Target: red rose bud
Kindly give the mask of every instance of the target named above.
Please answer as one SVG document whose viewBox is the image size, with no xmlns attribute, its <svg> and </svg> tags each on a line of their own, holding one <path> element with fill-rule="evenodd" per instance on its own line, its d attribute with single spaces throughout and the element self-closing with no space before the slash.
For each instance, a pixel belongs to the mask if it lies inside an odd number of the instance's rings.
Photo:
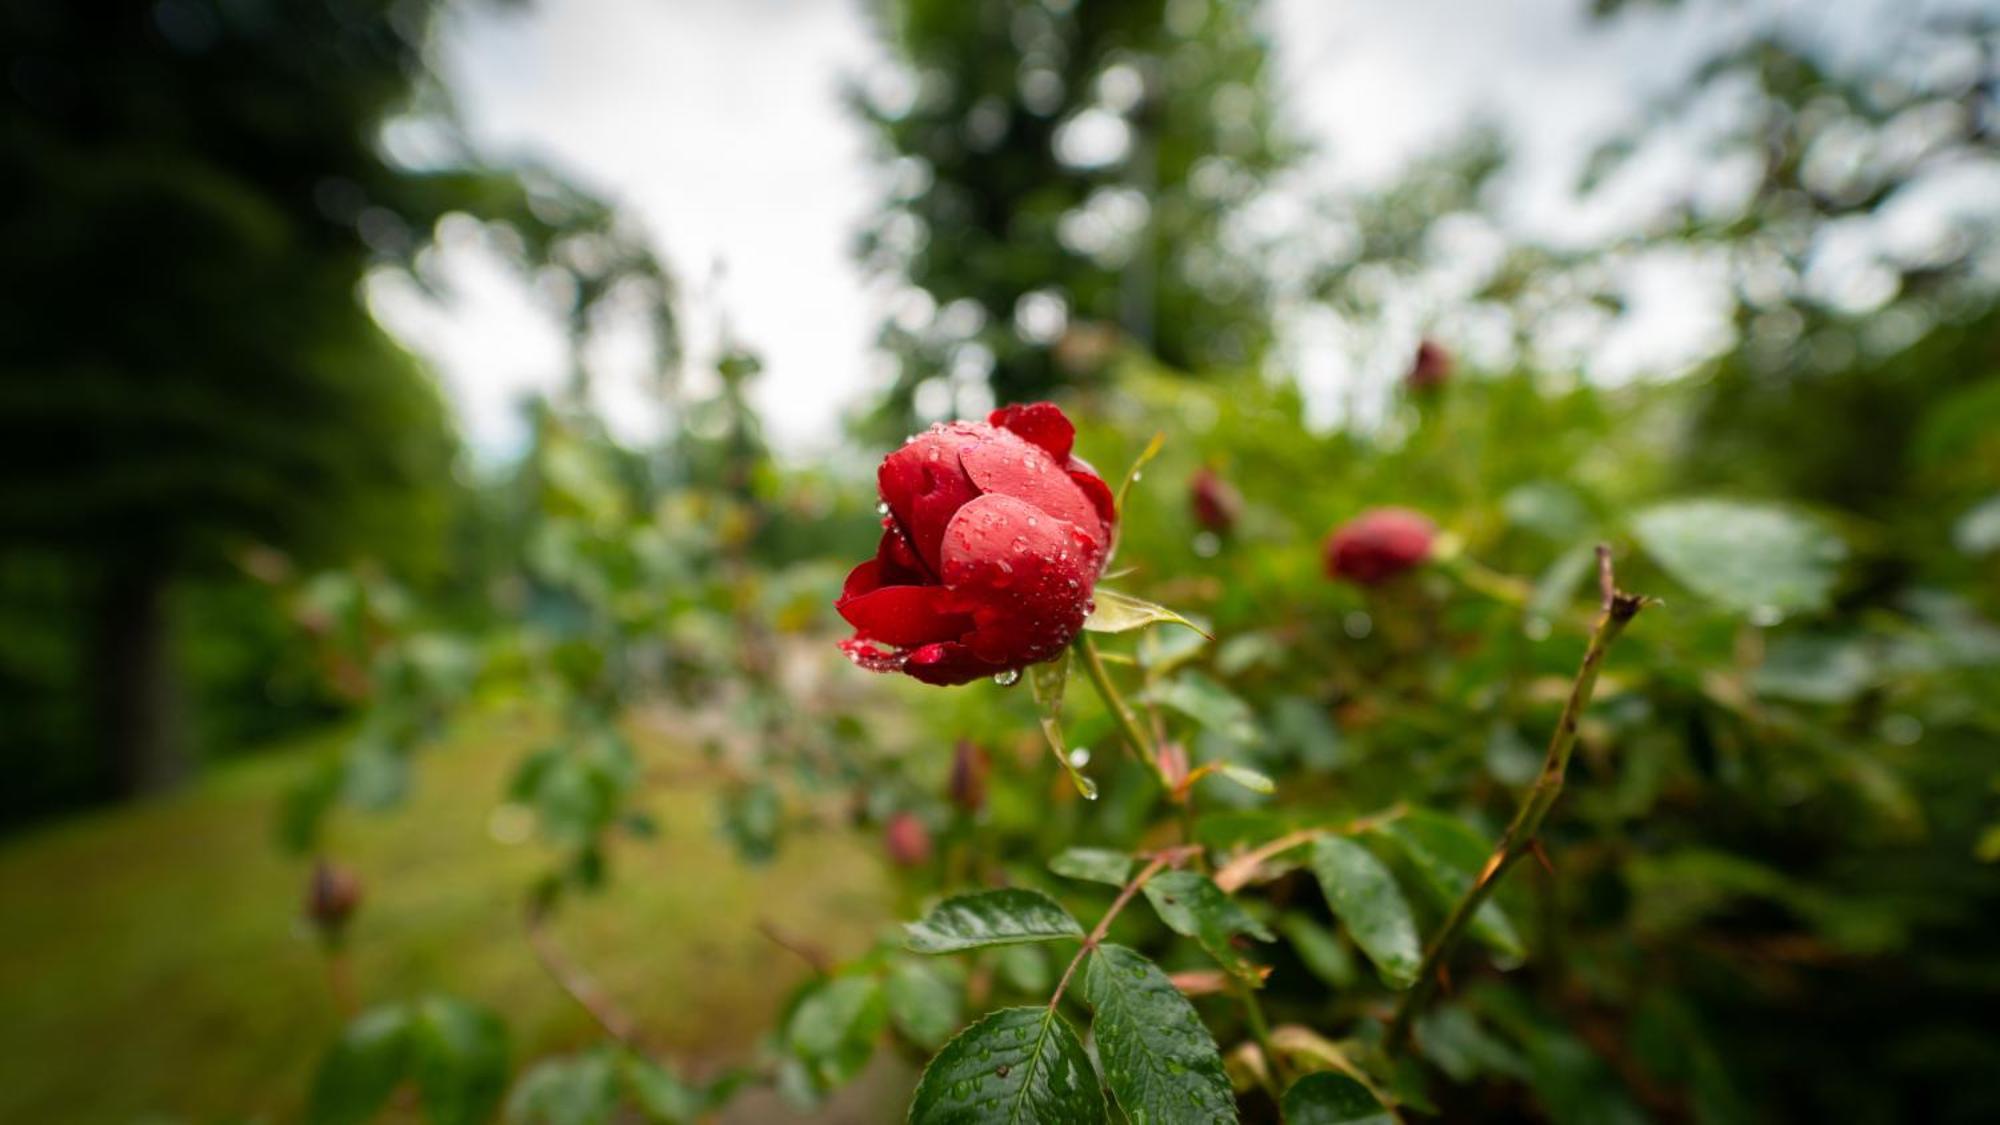
<svg viewBox="0 0 2000 1125">
<path fill-rule="evenodd" d="M 315 866 L 309 881 L 305 906 L 306 918 L 323 933 L 335 937 L 342 931 L 362 900 L 362 888 L 359 878 L 350 870 L 321 859 Z"/>
<path fill-rule="evenodd" d="M 914 813 L 902 812 L 894 815 L 887 824 L 884 836 L 885 849 L 891 860 L 900 867 L 913 868 L 929 863 L 932 853 L 932 843 L 929 830 Z"/>
<path fill-rule="evenodd" d="M 949 783 L 949 797 L 956 806 L 968 814 L 975 814 L 985 807 L 987 796 L 987 777 L 990 767 L 990 760 L 984 749 L 967 740 L 959 740 L 955 748 Z"/>
<path fill-rule="evenodd" d="M 1071 454 L 1075 428 L 1053 404 L 1038 403 L 996 410 L 986 423 L 962 421 L 934 426 L 886 457 L 877 472 L 885 528 L 876 557 L 853 569 L 835 606 L 856 632 L 840 646 L 855 663 L 874 672 L 902 672 L 927 684 L 952 685 L 1005 674 L 1058 656 L 1081 628 L 1109 548 L 1116 519 L 1113 493 L 1093 468 Z"/>
<path fill-rule="evenodd" d="M 1230 484 L 1206 466 L 1194 473 L 1189 483 L 1189 500 L 1194 519 L 1205 529 L 1218 534 L 1226 534 L 1231 531 L 1240 516 L 1243 505 L 1241 494 Z"/>
<path fill-rule="evenodd" d="M 1430 557 L 1438 529 L 1425 515 L 1399 507 L 1368 510 L 1334 531 L 1325 543 L 1325 566 L 1330 577 L 1363 585 L 1377 585 L 1419 565 Z"/>
<path fill-rule="evenodd" d="M 1453 367 L 1451 353 L 1441 345 L 1427 339 L 1419 343 L 1410 369 L 1406 377 L 1407 384 L 1412 390 L 1423 391 L 1439 388 L 1449 381 Z"/>
</svg>

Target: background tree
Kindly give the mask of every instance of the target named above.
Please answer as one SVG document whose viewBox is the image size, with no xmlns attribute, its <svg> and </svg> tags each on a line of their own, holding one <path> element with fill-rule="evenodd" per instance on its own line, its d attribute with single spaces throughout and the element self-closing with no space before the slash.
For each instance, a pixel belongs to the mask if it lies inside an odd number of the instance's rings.
<svg viewBox="0 0 2000 1125">
<path fill-rule="evenodd" d="M 1266 282 L 1231 230 L 1245 206 L 1289 154 L 1268 95 L 1268 58 L 1253 3 L 1170 0 L 1052 3 L 1040 0 L 908 0 L 879 7 L 881 30 L 903 69 L 859 91 L 855 104 L 880 138 L 891 180 L 890 198 L 862 240 L 866 264 L 912 285 L 882 335 L 899 368 L 882 410 L 884 425 L 897 429 L 913 414 L 949 414 L 955 391 L 978 386 L 1000 400 L 1035 399 L 1061 383 L 1093 374 L 1119 332 L 1177 369 L 1235 366 L 1257 357 L 1270 337 Z M 918 395 L 928 379 L 944 394 Z"/>
<path fill-rule="evenodd" d="M 0 564 L 10 616 L 35 627 L 10 639 L 9 669 L 57 671 L 6 680 L 10 761 L 68 761 L 66 777 L 22 787 L 20 802 L 73 799 L 89 787 L 128 793 L 168 784 L 188 768 L 173 673 L 170 594 L 181 577 L 226 574 L 247 547 L 270 546 L 306 563 L 376 557 L 401 573 L 437 568 L 444 543 L 455 443 L 433 383 L 363 307 L 358 286 L 377 263 L 412 263 L 439 217 L 457 210 L 508 223 L 521 261 L 565 269 L 574 318 L 618 276 L 662 277 L 644 255 L 599 253 L 577 262 L 575 235 L 607 239 L 609 213 L 546 176 L 530 182 L 481 168 L 449 145 L 435 167 L 413 168 L 388 157 L 380 135 L 389 119 L 431 98 L 424 51 L 439 6 L 431 3 L 123 3 L 85 8 L 9 2 L 0 11 L 10 85 L 0 106 L 7 306 L 0 313 Z M 449 140 L 449 116 L 432 104 L 429 117 Z"/>
</svg>

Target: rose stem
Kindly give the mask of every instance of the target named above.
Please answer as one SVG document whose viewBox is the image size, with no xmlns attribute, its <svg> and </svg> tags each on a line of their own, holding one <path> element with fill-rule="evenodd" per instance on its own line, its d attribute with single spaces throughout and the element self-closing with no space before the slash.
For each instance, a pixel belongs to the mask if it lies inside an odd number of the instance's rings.
<svg viewBox="0 0 2000 1125">
<path fill-rule="evenodd" d="M 1578 720 L 1592 698 L 1606 650 L 1648 601 L 1645 597 L 1619 592 L 1614 585 L 1608 546 L 1598 546 L 1601 601 L 1600 612 L 1579 669 L 1548 748 L 1542 769 L 1476 880 L 1448 914 L 1440 930 L 1426 950 L 1412 987 L 1402 995 L 1389 1025 L 1385 1046 L 1391 1054 L 1406 1047 L 1412 1020 L 1434 986 L 1443 965 L 1474 916 L 1510 866 L 1532 850 L 1543 821 L 1561 793 L 1569 760 L 1576 743 Z"/>
</svg>

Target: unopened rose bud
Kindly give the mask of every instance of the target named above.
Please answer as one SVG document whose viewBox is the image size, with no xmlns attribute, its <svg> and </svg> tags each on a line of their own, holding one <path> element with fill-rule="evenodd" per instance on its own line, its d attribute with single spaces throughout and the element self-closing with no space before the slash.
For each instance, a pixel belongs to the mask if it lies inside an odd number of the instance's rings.
<svg viewBox="0 0 2000 1125">
<path fill-rule="evenodd" d="M 315 866 L 309 880 L 305 908 L 306 918 L 327 937 L 337 937 L 343 930 L 362 900 L 362 887 L 359 878 L 349 869 L 321 859 Z"/>
<path fill-rule="evenodd" d="M 1241 494 L 1230 484 L 1205 465 L 1192 476 L 1189 483 L 1189 501 L 1195 520 L 1205 529 L 1220 535 L 1230 533 L 1239 518 L 1243 505 Z"/>
<path fill-rule="evenodd" d="M 968 814 L 976 814 L 984 808 L 987 798 L 987 778 L 990 767 L 990 759 L 985 750 L 968 740 L 959 740 L 955 748 L 949 782 L 949 796 L 954 805 Z"/>
<path fill-rule="evenodd" d="M 1442 387 L 1451 377 L 1453 362 L 1449 351 L 1436 342 L 1427 339 L 1420 342 L 1406 377 L 1406 383 L 1412 391 L 1427 391 Z"/>
<path fill-rule="evenodd" d="M 932 854 L 932 843 L 929 830 L 914 813 L 902 812 L 894 815 L 887 824 L 884 836 L 885 849 L 893 863 L 905 868 L 914 868 L 928 863 Z"/>
<path fill-rule="evenodd" d="M 1438 531 L 1428 517 L 1404 508 L 1383 508 L 1366 511 L 1335 531 L 1325 544 L 1325 567 L 1330 577 L 1363 585 L 1378 585 L 1423 563 L 1431 557 Z"/>
</svg>

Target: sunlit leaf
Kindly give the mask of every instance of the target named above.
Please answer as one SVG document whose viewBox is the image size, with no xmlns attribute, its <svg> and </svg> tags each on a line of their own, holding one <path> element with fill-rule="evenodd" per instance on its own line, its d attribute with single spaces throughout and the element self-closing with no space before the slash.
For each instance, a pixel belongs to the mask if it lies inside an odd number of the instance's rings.
<svg viewBox="0 0 2000 1125">
<path fill-rule="evenodd" d="M 1311 865 L 1331 909 L 1360 949 L 1376 967 L 1385 982 L 1396 988 L 1407 988 L 1414 982 L 1421 959 L 1420 941 L 1410 907 L 1388 869 L 1363 846 L 1345 837 L 1325 836 L 1312 842 Z"/>
<path fill-rule="evenodd" d="M 1826 605 L 1847 550 L 1841 540 L 1818 523 L 1783 506 L 1712 500 L 1687 500 L 1656 505 L 1635 515 L 1631 526 L 1644 548 L 1677 582 L 1718 605 L 1772 621 L 1786 613 L 1819 610 Z"/>
<path fill-rule="evenodd" d="M 1106 1120 L 1106 1108 L 1097 1075 L 1076 1033 L 1052 1006 L 1038 1005 L 996 1010 L 950 1041 L 926 1067 L 915 1091 L 908 1116 L 909 1125 L 1096 1125 Z"/>
<path fill-rule="evenodd" d="M 1253 745 L 1261 740 L 1252 709 L 1247 704 L 1214 679 L 1194 671 L 1187 671 L 1166 682 L 1156 685 L 1148 695 L 1151 701 L 1184 714 L 1206 729 L 1238 745 Z"/>
<path fill-rule="evenodd" d="M 1049 869 L 1054 873 L 1065 877 L 1121 886 L 1129 879 L 1134 862 L 1133 857 L 1125 853 L 1107 849 L 1074 847 L 1066 849 L 1049 861 Z"/>
<path fill-rule="evenodd" d="M 905 926 L 907 947 L 919 953 L 943 953 L 989 946 L 1082 937 L 1085 933 L 1080 924 L 1049 896 L 1029 889 L 1007 888 L 956 896 L 939 903 L 923 919 Z"/>
<path fill-rule="evenodd" d="M 1093 594 L 1093 607 L 1083 624 L 1084 629 L 1095 632 L 1120 633 L 1159 623 L 1179 624 L 1207 638 L 1208 632 L 1174 610 L 1099 586 Z"/>
<path fill-rule="evenodd" d="M 1121 945 L 1103 944 L 1093 952 L 1084 971 L 1083 994 L 1095 1014 L 1092 1031 L 1104 1076 L 1120 1109 L 1134 1125 L 1152 1125 L 1183 1121 L 1236 1122 L 1235 1100 L 1214 1041 L 1191 1004 L 1160 969 L 1145 957 Z"/>
</svg>

